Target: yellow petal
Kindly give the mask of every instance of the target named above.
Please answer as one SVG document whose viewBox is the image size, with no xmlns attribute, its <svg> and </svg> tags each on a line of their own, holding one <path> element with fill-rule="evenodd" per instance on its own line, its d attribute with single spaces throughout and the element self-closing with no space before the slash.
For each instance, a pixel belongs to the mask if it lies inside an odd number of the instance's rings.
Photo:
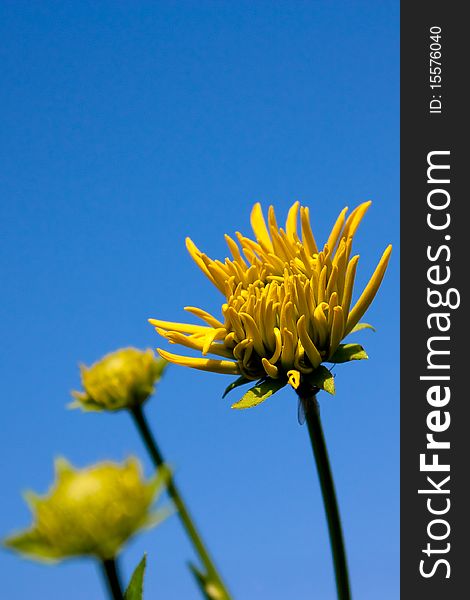
<svg viewBox="0 0 470 600">
<path fill-rule="evenodd" d="M 236 232 L 237 238 L 245 254 L 249 258 L 250 264 L 252 261 L 252 257 L 258 255 L 262 255 L 266 252 L 261 245 L 253 240 L 244 236 L 240 232 Z"/>
<path fill-rule="evenodd" d="M 207 268 L 205 263 L 201 257 L 202 254 L 192 240 L 188 236 L 185 241 L 187 250 L 194 261 L 197 265 L 214 285 L 216 285 L 213 277 Z"/>
<path fill-rule="evenodd" d="M 268 376 L 274 379 L 278 378 L 279 376 L 279 372 L 277 367 L 269 362 L 264 356 L 262 359 L 262 364 L 265 371 Z"/>
<path fill-rule="evenodd" d="M 236 243 L 231 237 L 226 234 L 225 235 L 225 239 L 235 261 L 238 262 L 245 264 L 245 262 L 242 257 L 239 249 L 237 244 Z"/>
<path fill-rule="evenodd" d="M 309 315 L 309 310 L 304 287 L 301 280 L 298 276 L 295 280 L 296 304 L 297 310 L 300 315 Z"/>
<path fill-rule="evenodd" d="M 314 274 L 311 279 L 306 282 L 304 286 L 305 296 L 307 301 L 308 309 L 308 315 L 313 315 L 314 310 L 317 304 L 316 301 L 318 287 L 318 283 Z"/>
<path fill-rule="evenodd" d="M 306 319 L 303 314 L 299 319 L 297 323 L 297 330 L 300 340 L 305 351 L 311 363 L 314 368 L 318 367 L 322 363 L 322 358 L 320 354 L 312 340 L 309 335 L 307 331 L 306 324 Z"/>
<path fill-rule="evenodd" d="M 343 313 L 346 319 L 347 318 L 352 297 L 354 284 L 357 265 L 359 259 L 359 255 L 355 255 L 349 262 L 347 267 L 345 280 L 343 294 L 340 303 L 343 309 Z"/>
<path fill-rule="evenodd" d="M 233 352 L 233 349 L 236 345 L 237 343 L 234 332 L 231 332 L 226 335 L 224 342 L 225 347 L 232 350 Z"/>
<path fill-rule="evenodd" d="M 252 341 L 245 338 L 234 347 L 233 352 L 234 357 L 239 361 L 243 361 L 244 355 L 247 348 L 248 347 L 253 345 Z"/>
<path fill-rule="evenodd" d="M 206 334 L 202 350 L 202 354 L 205 356 L 209 351 L 215 340 L 219 340 L 224 339 L 227 332 L 223 326 L 222 328 L 214 329 L 210 332 Z"/>
<path fill-rule="evenodd" d="M 329 276 L 326 292 L 325 301 L 329 303 L 330 301 L 330 297 L 332 293 L 337 291 L 337 286 L 338 270 L 337 266 L 333 266 L 333 268 L 330 277 Z"/>
<path fill-rule="evenodd" d="M 244 367 L 247 369 L 249 368 L 249 362 L 251 358 L 253 351 L 253 340 L 249 339 L 244 352 L 242 362 Z"/>
<path fill-rule="evenodd" d="M 346 221 L 342 235 L 342 237 L 353 237 L 358 227 L 366 213 L 372 202 L 368 201 L 361 204 L 353 210 Z"/>
<path fill-rule="evenodd" d="M 297 235 L 297 217 L 300 204 L 297 200 L 292 206 L 289 210 L 286 222 L 286 233 L 289 240 L 294 241 Z"/>
<path fill-rule="evenodd" d="M 333 267 L 337 267 L 338 271 L 337 279 L 336 284 L 336 289 L 338 293 L 338 297 L 342 298 L 347 267 L 347 262 L 349 257 L 349 253 L 351 245 L 351 239 L 346 243 L 346 238 L 342 238 L 340 242 L 337 250 L 334 257 L 333 262 Z"/>
<path fill-rule="evenodd" d="M 345 207 L 341 212 L 336 221 L 333 227 L 327 242 L 328 247 L 329 247 L 333 253 L 336 245 L 345 221 L 345 217 L 348 207 Z"/>
<path fill-rule="evenodd" d="M 202 255 L 202 260 L 206 261 L 206 265 L 208 270 L 212 277 L 212 280 L 215 286 L 224 294 L 225 288 L 225 284 L 229 277 L 230 277 L 230 273 L 225 270 L 225 266 L 219 261 L 211 261 L 206 255 Z"/>
<path fill-rule="evenodd" d="M 235 375 L 240 373 L 238 365 L 236 362 L 222 360 L 206 359 L 189 357 L 173 354 L 161 349 L 157 348 L 157 350 L 162 358 L 172 363 L 201 370 L 214 372 L 224 374 L 230 374 Z"/>
<path fill-rule="evenodd" d="M 294 390 L 297 390 L 300 384 L 301 379 L 301 375 L 299 371 L 295 370 L 289 370 L 287 374 L 288 379 L 288 383 L 292 386 Z"/>
<path fill-rule="evenodd" d="M 177 344 L 202 352 L 204 345 L 204 338 L 196 340 L 191 336 L 186 336 L 177 332 L 167 332 L 165 336 L 171 344 Z M 208 353 L 213 354 L 227 358 L 233 358 L 233 352 L 223 344 L 212 343 L 208 349 Z"/>
<path fill-rule="evenodd" d="M 289 263 L 296 258 L 297 249 L 296 242 L 290 239 L 284 230 L 281 228 L 279 231 L 278 238 L 279 242 L 282 246 L 283 252 L 287 259 L 288 264 Z"/>
<path fill-rule="evenodd" d="M 330 297 L 329 301 L 328 316 L 328 327 L 331 331 L 332 321 L 333 323 L 334 308 L 339 304 L 338 300 L 338 296 L 337 292 L 333 292 Z"/>
<path fill-rule="evenodd" d="M 326 295 L 327 275 L 328 269 L 326 265 L 322 269 L 320 275 L 318 283 L 318 287 L 317 296 L 318 299 L 317 304 L 319 305 L 326 300 Z"/>
<path fill-rule="evenodd" d="M 296 257 L 296 263 L 298 266 L 300 260 L 301 267 L 300 271 L 305 274 L 309 279 L 314 272 L 312 267 L 313 257 L 308 255 L 305 245 L 301 244 L 298 246 L 299 258 Z"/>
<path fill-rule="evenodd" d="M 389 245 L 384 252 L 369 282 L 348 316 L 347 322 L 344 335 L 348 334 L 360 320 L 373 300 L 379 288 L 388 265 L 392 249 L 392 245 Z"/>
<path fill-rule="evenodd" d="M 285 328 L 289 330 L 289 331 L 293 333 L 295 329 L 294 310 L 294 306 L 293 302 L 289 300 L 284 302 L 282 306 L 279 321 L 281 332 Z"/>
<path fill-rule="evenodd" d="M 295 349 L 293 333 L 286 329 L 288 328 L 283 328 L 282 333 L 283 345 L 281 355 L 281 363 L 284 369 L 289 369 L 293 366 Z"/>
<path fill-rule="evenodd" d="M 246 337 L 245 331 L 239 316 L 237 312 L 234 308 L 230 306 L 226 310 L 225 314 L 227 321 L 228 328 L 233 330 L 237 341 L 240 342 Z"/>
<path fill-rule="evenodd" d="M 276 220 L 274 207 L 270 204 L 268 211 L 268 223 L 271 234 L 273 233 L 273 231 L 277 233 L 279 229 Z"/>
<path fill-rule="evenodd" d="M 343 337 L 344 327 L 344 317 L 342 308 L 339 306 L 335 306 L 333 309 L 333 319 L 332 323 L 330 336 L 329 357 L 333 355 L 337 348 Z"/>
<path fill-rule="evenodd" d="M 292 250 L 289 245 L 287 245 L 284 243 L 279 230 L 271 228 L 271 232 L 273 245 L 273 250 L 274 254 L 278 256 L 282 262 L 283 266 L 291 260 L 294 256 Z"/>
<path fill-rule="evenodd" d="M 274 302 L 271 300 L 267 300 L 265 309 L 264 313 L 263 324 L 264 334 L 267 338 L 263 338 L 264 344 L 269 351 L 274 351 L 276 344 L 274 333 L 274 328 L 276 320 L 276 315 L 274 309 Z"/>
<path fill-rule="evenodd" d="M 324 310 L 328 307 L 328 303 L 323 302 L 317 306 L 314 312 L 314 333 L 316 333 L 318 338 L 318 344 L 321 350 L 325 349 L 326 342 L 328 338 L 328 324 L 326 316 Z"/>
<path fill-rule="evenodd" d="M 149 323 L 153 325 L 156 328 L 183 333 L 193 334 L 195 333 L 204 335 L 213 328 L 210 327 L 196 325 L 173 322 L 169 322 L 155 319 L 148 319 Z"/>
<path fill-rule="evenodd" d="M 261 356 L 265 355 L 265 351 L 262 338 L 257 325 L 254 320 L 249 314 L 243 312 L 239 315 L 243 323 L 247 336 L 253 340 L 254 347 L 257 353 Z"/>
<path fill-rule="evenodd" d="M 299 372 L 307 374 L 313 372 L 314 368 L 312 366 L 308 366 L 306 361 L 308 360 L 306 355 L 305 350 L 299 338 L 298 339 L 294 357 L 294 366 Z"/>
<path fill-rule="evenodd" d="M 280 331 L 276 326 L 274 329 L 274 333 L 276 344 L 276 345 L 273 356 L 268 360 L 272 364 L 276 364 L 279 359 L 281 355 L 282 349 L 282 337 Z"/>
<path fill-rule="evenodd" d="M 283 272 L 284 268 L 285 262 L 278 257 L 277 255 L 271 253 L 269 254 L 268 255 L 268 259 L 272 262 L 273 266 L 277 269 L 278 272 Z"/>
<path fill-rule="evenodd" d="M 225 326 L 221 322 L 206 311 L 196 307 L 188 306 L 183 308 L 184 310 L 198 317 L 207 323 L 212 327 L 219 328 Z"/>
<path fill-rule="evenodd" d="M 301 218 L 302 240 L 303 244 L 305 245 L 310 256 L 314 254 L 318 254 L 318 248 L 311 229 L 309 219 L 309 211 L 308 207 L 301 207 L 300 212 Z"/>
<path fill-rule="evenodd" d="M 252 228 L 259 243 L 264 246 L 266 250 L 272 252 L 272 244 L 264 218 L 262 211 L 261 205 L 258 201 L 254 206 L 251 213 L 250 220 Z"/>
</svg>

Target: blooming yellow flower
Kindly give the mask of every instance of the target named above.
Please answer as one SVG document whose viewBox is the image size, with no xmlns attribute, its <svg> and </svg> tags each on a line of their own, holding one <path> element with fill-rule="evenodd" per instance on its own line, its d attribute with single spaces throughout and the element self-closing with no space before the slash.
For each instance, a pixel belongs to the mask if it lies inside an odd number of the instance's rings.
<svg viewBox="0 0 470 600">
<path fill-rule="evenodd" d="M 122 464 L 103 462 L 81 470 L 76 470 L 64 459 L 56 460 L 56 481 L 47 495 L 41 497 L 31 493 L 26 494 L 26 499 L 35 517 L 35 523 L 28 529 L 4 540 L 6 546 L 36 560 L 45 561 L 55 561 L 74 556 L 93 556 L 102 560 L 107 560 L 115 557 L 124 543 L 142 528 L 153 526 L 167 516 L 168 510 L 151 511 L 151 505 L 164 488 L 169 476 L 168 470 L 164 469 L 156 476 L 146 481 L 142 477 L 140 464 L 136 458 L 130 458 Z"/>
<path fill-rule="evenodd" d="M 182 356 L 158 349 L 163 358 L 176 364 L 224 374 L 241 375 L 240 383 L 250 380 L 268 380 L 276 388 L 288 381 L 296 390 L 305 378 L 322 388 L 325 377 L 320 366 L 324 362 L 339 362 L 368 357 L 358 344 L 341 345 L 341 341 L 357 327 L 364 327 L 359 322 L 377 293 L 389 261 L 392 246 L 387 247 L 367 286 L 352 305 L 354 280 L 359 256 L 351 256 L 353 237 L 371 202 L 362 203 L 346 217 L 347 207 L 340 213 L 325 244 L 319 249 L 310 225 L 309 209 L 296 202 L 290 208 L 284 230 L 278 226 L 273 206 L 269 208 L 267 225 L 259 203 L 255 204 L 251 214 L 251 223 L 255 237 L 255 241 L 237 232 L 238 245 L 229 235 L 225 238 L 232 256 L 223 262 L 211 259 L 197 248 L 188 237 L 186 242 L 189 253 L 203 272 L 225 297 L 222 307 L 222 320 L 199 308 L 185 307 L 187 311 L 204 321 L 205 325 L 183 324 L 150 319 L 157 331 L 170 342 L 201 352 L 204 358 Z M 209 353 L 219 358 L 205 358 Z"/>
<path fill-rule="evenodd" d="M 144 351 L 133 348 L 123 348 L 107 355 L 90 367 L 81 366 L 81 376 L 84 392 L 75 391 L 71 393 L 76 400 L 70 406 L 74 408 L 79 407 L 87 411 L 98 411 L 105 410 L 114 411 L 134 407 L 142 404 L 154 391 L 154 385 L 160 378 L 167 362 L 161 359 L 156 359 L 152 350 L 148 349 Z"/>
</svg>

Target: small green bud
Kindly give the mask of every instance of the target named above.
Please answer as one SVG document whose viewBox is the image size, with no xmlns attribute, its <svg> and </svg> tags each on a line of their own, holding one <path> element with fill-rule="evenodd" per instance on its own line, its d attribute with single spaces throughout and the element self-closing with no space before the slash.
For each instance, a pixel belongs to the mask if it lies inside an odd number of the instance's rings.
<svg viewBox="0 0 470 600">
<path fill-rule="evenodd" d="M 149 349 L 144 351 L 133 348 L 123 348 L 107 355 L 90 367 L 81 366 L 81 376 L 84 392 L 73 391 L 72 395 L 76 400 L 68 406 L 88 411 L 115 411 L 125 409 L 131 409 L 144 403 L 154 391 L 155 384 L 161 377 L 166 364 L 165 360 L 155 358 L 153 351 Z"/>
<path fill-rule="evenodd" d="M 141 465 L 136 458 L 131 457 L 122 464 L 111 462 L 102 462 L 84 469 L 74 469 L 65 459 L 58 459 L 55 464 L 56 480 L 46 496 L 39 496 L 30 492 L 25 496 L 35 518 L 31 527 L 4 540 L 4 546 L 36 560 L 53 562 L 75 556 L 91 556 L 104 560 L 114 558 L 126 541 L 140 530 L 155 525 L 169 514 L 169 509 L 151 511 L 152 504 L 164 489 L 170 475 L 167 469 L 160 470 L 160 474 L 146 481 L 142 477 Z"/>
</svg>

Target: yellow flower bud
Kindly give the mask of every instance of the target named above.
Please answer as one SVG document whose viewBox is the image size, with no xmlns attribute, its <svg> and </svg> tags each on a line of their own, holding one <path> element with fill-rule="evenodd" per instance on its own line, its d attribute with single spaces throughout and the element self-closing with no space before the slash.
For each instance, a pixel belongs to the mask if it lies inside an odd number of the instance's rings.
<svg viewBox="0 0 470 600">
<path fill-rule="evenodd" d="M 144 351 L 133 348 L 123 348 L 107 355 L 90 367 L 81 366 L 81 376 L 84 392 L 75 391 L 71 393 L 76 400 L 69 406 L 73 408 L 79 407 L 86 411 L 99 411 L 106 410 L 113 411 L 132 408 L 145 402 L 154 391 L 154 385 L 160 379 L 166 364 L 165 360 L 155 358 L 153 351 L 149 349 Z"/>
<path fill-rule="evenodd" d="M 58 459 L 55 466 L 56 480 L 48 494 L 42 497 L 30 492 L 25 497 L 36 519 L 30 528 L 8 538 L 3 542 L 6 546 L 36 560 L 52 562 L 75 556 L 91 556 L 104 560 L 114 558 L 127 540 L 141 529 L 155 525 L 168 515 L 168 509 L 151 511 L 152 504 L 166 486 L 170 472 L 165 468 L 157 475 L 146 481 L 142 477 L 141 466 L 136 458 L 131 457 L 122 464 L 111 462 L 103 462 L 77 471 L 65 459 Z"/>
</svg>

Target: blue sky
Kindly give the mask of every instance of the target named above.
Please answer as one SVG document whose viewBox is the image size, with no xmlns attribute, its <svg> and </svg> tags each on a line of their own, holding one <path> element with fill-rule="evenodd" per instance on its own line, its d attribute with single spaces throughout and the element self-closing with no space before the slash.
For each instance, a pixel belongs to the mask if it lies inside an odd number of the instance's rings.
<svg viewBox="0 0 470 600">
<path fill-rule="evenodd" d="M 188 2 L 3 2 L 0 8 L 3 71 L 0 99 L 2 117 L 0 255 L 2 288 L 2 500 L 0 530 L 2 535 L 29 524 L 29 513 L 20 495 L 28 487 L 42 492 L 51 484 L 53 457 L 62 454 L 80 467 L 108 457 L 120 460 L 131 452 L 143 458 L 147 474 L 152 469 L 127 415 L 86 415 L 65 409 L 71 389 L 79 387 L 78 362 L 91 363 L 105 353 L 122 346 L 154 347 L 161 342 L 146 318 L 183 319 L 183 306 L 196 305 L 218 313 L 221 298 L 188 257 L 183 241 L 187 234 L 212 257 L 226 257 L 223 233 L 249 232 L 249 213 L 253 202 L 272 203 L 282 218 L 296 199 L 309 206 L 317 238 L 323 240 L 340 209 L 370 199 L 374 202 L 357 236 L 355 250 L 361 254 L 357 288 L 367 280 L 387 243 L 395 244 L 391 263 L 379 296 L 366 317 L 378 330 L 359 334 L 371 360 L 336 367 L 337 397 L 319 396 L 340 502 L 355 598 L 391 600 L 399 596 L 399 369 L 398 365 L 399 71 L 399 3 L 394 1 Z M 205 537 L 236 599 L 335 598 L 333 575 L 323 510 L 306 428 L 297 425 L 295 396 L 287 389 L 252 411 L 232 411 L 220 394 L 231 378 L 171 367 L 147 409 L 150 421 Z M 145 550 L 148 554 L 147 598 L 188 599 L 199 597 L 184 563 L 193 554 L 176 518 L 134 540 L 121 557 L 126 578 Z M 3 592 L 11 600 L 58 597 L 73 600 L 105 597 L 93 563 L 75 560 L 53 568 L 37 565 L 0 550 Z"/>
</svg>

